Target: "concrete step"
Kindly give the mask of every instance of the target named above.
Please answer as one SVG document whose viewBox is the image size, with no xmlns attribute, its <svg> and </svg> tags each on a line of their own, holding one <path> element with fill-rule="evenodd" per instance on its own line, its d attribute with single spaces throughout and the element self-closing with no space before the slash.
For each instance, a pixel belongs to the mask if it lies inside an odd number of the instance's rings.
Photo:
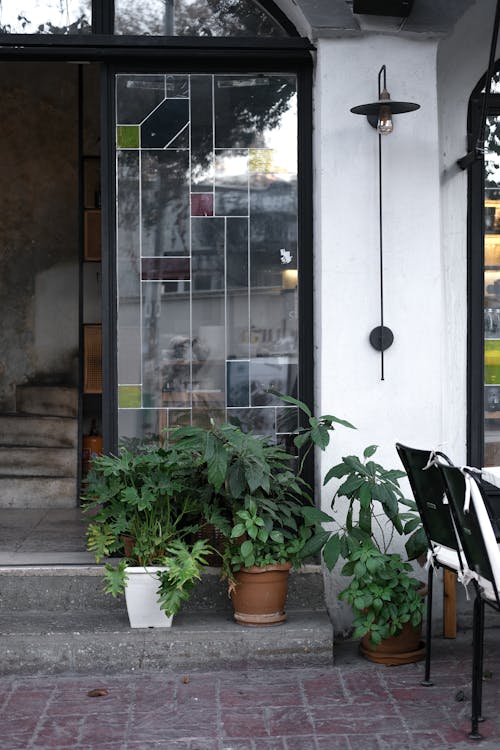
<svg viewBox="0 0 500 750">
<path fill-rule="evenodd" d="M 101 613 L 59 613 L 55 616 L 40 612 L 0 614 L 0 675 L 85 674 L 149 671 L 217 669 L 233 666 L 240 668 L 258 667 L 329 666 L 333 661 L 333 627 L 325 611 L 293 611 L 288 608 L 288 620 L 279 626 L 262 628 L 244 627 L 235 623 L 231 615 L 188 612 L 176 615 L 170 629 L 130 629 L 126 613 L 111 613 L 104 619 Z"/>
<path fill-rule="evenodd" d="M 11 414 L 1 414 L 0 419 L 0 446 L 60 447 L 76 447 L 78 443 L 78 437 L 77 420 L 73 418 Z"/>
<path fill-rule="evenodd" d="M 41 507 L 64 508 L 72 508 L 78 504 L 77 483 L 75 478 L 27 476 L 22 477 L 2 475 L 0 479 L 0 508 L 37 508 Z"/>
<path fill-rule="evenodd" d="M 0 475 L 19 476 L 31 476 L 76 477 L 77 473 L 77 453 L 76 448 L 47 448 L 19 446 L 14 447 L 0 446 Z"/>
<path fill-rule="evenodd" d="M 55 566 L 48 568 L 0 568 L 0 674 L 34 674 L 115 672 L 136 670 L 191 669 L 237 665 L 258 666 L 324 665 L 332 662 L 333 628 L 324 607 L 322 575 L 319 566 L 305 566 L 302 572 L 291 572 L 287 607 L 288 619 L 283 625 L 265 628 L 246 628 L 234 622 L 226 584 L 220 581 L 220 570 L 213 568 L 207 570 L 189 601 L 175 618 L 171 629 L 130 629 L 123 599 L 116 600 L 102 592 L 102 566 Z"/>
<path fill-rule="evenodd" d="M 103 591 L 103 565 L 80 565 L 76 566 L 25 566 L 0 568 L 0 610 L 14 612 L 31 611 L 37 608 L 49 612 L 91 611 L 95 612 L 124 611 L 125 605 L 123 599 L 115 599 Z M 318 565 L 306 565 L 299 571 L 292 571 L 289 576 L 288 605 L 295 610 L 320 610 L 324 608 L 324 589 L 322 572 Z M 231 612 L 226 582 L 221 581 L 221 568 L 209 568 L 204 571 L 202 578 L 183 607 L 183 611 L 214 611 Z"/>
<path fill-rule="evenodd" d="M 24 385 L 16 387 L 16 411 L 25 414 L 54 416 L 71 417 L 76 418 L 78 415 L 78 392 L 76 388 L 61 386 L 29 385 Z"/>
</svg>

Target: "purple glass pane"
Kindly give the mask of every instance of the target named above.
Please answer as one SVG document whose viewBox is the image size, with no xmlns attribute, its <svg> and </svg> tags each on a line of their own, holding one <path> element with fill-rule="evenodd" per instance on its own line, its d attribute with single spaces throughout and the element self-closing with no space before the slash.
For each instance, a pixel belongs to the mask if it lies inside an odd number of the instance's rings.
<svg viewBox="0 0 500 750">
<path fill-rule="evenodd" d="M 200 216 L 204 217 L 213 216 L 213 193 L 195 193 L 191 195 L 191 216 Z"/>
<path fill-rule="evenodd" d="M 183 257 L 179 258 L 173 257 L 164 257 L 160 258 L 142 258 L 141 263 L 141 277 L 143 281 L 148 280 L 181 281 L 190 279 L 190 259 Z"/>
</svg>

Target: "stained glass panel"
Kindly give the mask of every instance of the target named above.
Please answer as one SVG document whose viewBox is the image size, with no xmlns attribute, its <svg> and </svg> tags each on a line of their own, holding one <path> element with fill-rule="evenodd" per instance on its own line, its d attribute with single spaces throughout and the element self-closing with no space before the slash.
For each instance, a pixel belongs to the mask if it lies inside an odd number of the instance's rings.
<svg viewBox="0 0 500 750">
<path fill-rule="evenodd" d="M 297 159 L 296 98 L 294 77 L 274 74 L 252 75 L 166 74 L 117 75 L 117 210 L 119 431 L 126 438 L 146 439 L 175 424 L 207 424 L 209 418 L 234 421 L 285 444 L 297 425 L 297 409 L 286 407 L 270 390 L 296 395 L 298 391 L 298 334 Z"/>
<path fill-rule="evenodd" d="M 281 37 L 286 35 L 284 29 L 254 0 L 177 0 L 148 0 L 147 4 L 140 0 L 115 0 L 115 34 L 185 36 L 200 36 L 217 37 L 226 36 Z"/>
<path fill-rule="evenodd" d="M 70 35 L 91 33 L 91 0 L 39 0 L 3 0 L 0 4 L 0 34 L 61 34 Z"/>
</svg>

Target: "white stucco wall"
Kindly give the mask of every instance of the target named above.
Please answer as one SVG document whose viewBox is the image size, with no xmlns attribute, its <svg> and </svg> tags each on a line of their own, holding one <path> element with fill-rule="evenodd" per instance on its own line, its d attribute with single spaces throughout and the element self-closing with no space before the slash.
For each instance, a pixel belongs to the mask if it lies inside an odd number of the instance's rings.
<svg viewBox="0 0 500 750">
<path fill-rule="evenodd" d="M 495 5 L 493 0 L 473 4 L 445 39 L 405 38 L 397 34 L 367 34 L 356 37 L 318 40 L 315 86 L 315 207 L 316 401 L 318 413 L 332 413 L 352 421 L 358 428 L 355 432 L 339 428 L 329 450 L 318 457 L 318 475 L 322 478 L 330 467 L 348 453 L 360 454 L 367 444 L 379 444 L 376 458 L 387 467 L 401 468 L 394 446 L 397 440 L 418 447 L 441 447 L 458 463 L 466 462 L 467 354 L 467 175 L 455 163 L 466 151 L 467 108 L 472 89 L 486 70 Z M 350 107 L 376 99 L 378 71 L 383 63 L 387 66 L 387 85 L 393 99 L 419 102 L 420 111 L 394 117 L 394 133 L 382 139 L 385 324 L 391 328 L 396 340 L 385 356 L 385 381 L 380 381 L 380 355 L 369 345 L 368 334 L 379 323 L 378 164 L 378 136 L 364 118 L 350 114 Z M 328 604 L 337 631 L 347 628 L 352 615 L 335 598 L 346 581 L 337 573 L 325 576 Z M 335 486 L 322 490 L 322 506 L 328 511 Z M 437 618 L 441 615 L 439 588 L 435 597 Z M 459 610 L 470 611 L 459 591 Z"/>
<path fill-rule="evenodd" d="M 338 428 L 331 449 L 319 456 L 319 473 L 322 478 L 330 466 L 348 453 L 361 454 L 364 447 L 372 443 L 380 446 L 375 458 L 388 467 L 401 468 L 394 446 L 397 440 L 416 446 L 438 446 L 447 441 L 443 431 L 443 380 L 445 376 L 442 348 L 445 335 L 440 234 L 440 194 L 437 103 L 436 98 L 436 40 L 416 41 L 393 36 L 371 36 L 353 39 L 322 40 L 318 45 L 315 97 L 316 268 L 315 272 L 317 411 L 346 418 L 359 428 L 355 431 Z M 394 117 L 394 133 L 382 139 L 385 324 L 393 330 L 395 341 L 385 355 L 385 380 L 381 381 L 380 354 L 369 345 L 369 332 L 380 322 L 378 212 L 378 136 L 363 117 L 352 115 L 350 107 L 377 99 L 377 74 L 382 64 L 387 65 L 387 85 L 393 99 L 420 102 L 420 111 Z M 344 614 L 338 610 L 336 594 L 345 581 L 327 576 L 327 599 L 337 628 L 344 627 Z M 334 486 L 323 491 L 322 504 L 328 510 Z"/>
</svg>

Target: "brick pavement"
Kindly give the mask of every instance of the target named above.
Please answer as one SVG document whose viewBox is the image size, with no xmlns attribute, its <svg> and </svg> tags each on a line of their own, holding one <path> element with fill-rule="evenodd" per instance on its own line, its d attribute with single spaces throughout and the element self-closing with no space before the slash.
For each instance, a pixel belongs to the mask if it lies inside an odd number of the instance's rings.
<svg viewBox="0 0 500 750">
<path fill-rule="evenodd" d="M 380 668 L 357 655 L 355 644 L 346 643 L 335 646 L 335 665 L 321 668 L 234 668 L 211 672 L 193 671 L 188 675 L 174 672 L 103 675 L 82 675 L 18 677 L 0 677 L 0 750 L 425 750 L 460 750 L 473 747 L 489 750 L 500 748 L 500 636 L 487 631 L 485 665 L 489 677 L 484 682 L 484 714 L 488 719 L 480 726 L 485 739 L 479 743 L 466 739 L 470 712 L 470 633 L 461 634 L 456 641 L 436 640 L 433 664 L 434 688 L 421 687 L 422 664 Z M 89 698 L 88 691 L 104 688 L 108 695 Z"/>
</svg>

